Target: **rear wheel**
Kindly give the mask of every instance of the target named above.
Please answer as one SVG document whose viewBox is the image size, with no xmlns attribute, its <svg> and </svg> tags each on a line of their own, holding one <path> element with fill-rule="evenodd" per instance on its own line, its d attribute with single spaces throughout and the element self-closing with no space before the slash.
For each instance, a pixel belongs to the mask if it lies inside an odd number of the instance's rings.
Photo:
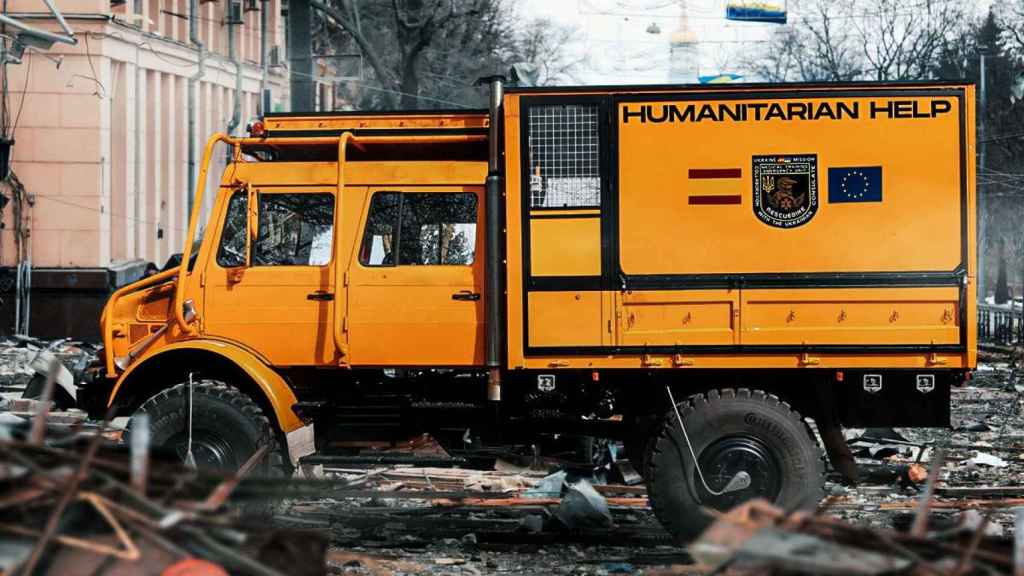
<svg viewBox="0 0 1024 576">
<path fill-rule="evenodd" d="M 193 383 L 191 450 L 198 468 L 230 471 L 237 470 L 263 445 L 269 446 L 268 455 L 252 470 L 252 474 L 263 475 L 276 474 L 285 471 L 282 447 L 267 417 L 251 398 L 236 388 L 222 382 L 213 380 L 201 380 Z M 189 414 L 188 383 L 183 383 L 160 392 L 143 403 L 133 417 L 129 430 L 137 424 L 137 416 L 143 412 L 150 416 L 151 446 L 174 452 L 184 462 L 188 451 L 188 430 Z"/>
<path fill-rule="evenodd" d="M 645 474 L 652 508 L 659 520 L 678 541 L 687 541 L 699 535 L 713 520 L 702 508 L 724 511 L 748 500 L 760 497 L 787 510 L 814 507 L 824 495 L 824 471 L 823 454 L 816 442 L 808 433 L 801 416 L 776 397 L 759 391 L 724 389 L 694 396 L 677 405 L 707 485 L 701 480 L 682 434 L 674 411 L 669 411 L 660 432 L 649 445 Z M 748 475 L 749 483 L 743 488 L 717 495 L 741 471 Z"/>
</svg>

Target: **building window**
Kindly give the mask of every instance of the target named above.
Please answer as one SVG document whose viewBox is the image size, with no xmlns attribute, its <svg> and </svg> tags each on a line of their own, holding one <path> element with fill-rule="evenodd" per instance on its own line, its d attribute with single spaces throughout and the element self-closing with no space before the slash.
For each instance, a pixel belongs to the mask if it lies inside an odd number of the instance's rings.
<svg viewBox="0 0 1024 576">
<path fill-rule="evenodd" d="M 421 265 L 472 265 L 475 257 L 477 214 L 477 195 L 470 193 L 411 193 L 382 192 L 375 194 L 371 202 L 360 252 L 360 262 L 367 266 Z"/>
<path fill-rule="evenodd" d="M 599 207 L 601 184 L 600 173 L 599 104 L 582 104 L 535 105 L 528 108 L 528 152 L 530 208 L 566 208 Z"/>
</svg>

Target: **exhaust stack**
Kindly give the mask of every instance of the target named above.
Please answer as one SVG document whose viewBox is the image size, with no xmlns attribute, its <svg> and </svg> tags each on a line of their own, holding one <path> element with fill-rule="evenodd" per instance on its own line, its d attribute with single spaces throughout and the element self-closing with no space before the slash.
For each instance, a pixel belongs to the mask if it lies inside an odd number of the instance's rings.
<svg viewBox="0 0 1024 576">
<path fill-rule="evenodd" d="M 490 371 L 487 389 L 488 400 L 496 402 L 501 400 L 501 366 L 505 341 L 505 330 L 502 311 L 505 299 L 502 271 L 504 255 L 502 213 L 504 202 L 504 189 L 502 147 L 500 143 L 504 81 L 503 76 L 492 76 L 479 79 L 478 84 L 487 84 L 489 88 L 488 176 L 486 180 L 485 201 L 485 302 L 486 365 Z"/>
</svg>

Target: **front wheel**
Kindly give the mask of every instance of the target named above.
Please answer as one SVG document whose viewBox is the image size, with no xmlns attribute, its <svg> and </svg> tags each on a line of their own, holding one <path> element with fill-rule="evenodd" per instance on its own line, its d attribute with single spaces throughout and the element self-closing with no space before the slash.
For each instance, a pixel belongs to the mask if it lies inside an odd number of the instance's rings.
<svg viewBox="0 0 1024 576">
<path fill-rule="evenodd" d="M 248 396 L 233 386 L 214 380 L 198 380 L 193 385 L 191 405 L 192 417 L 191 448 L 197 468 L 230 471 L 238 470 L 263 444 L 270 448 L 268 454 L 252 472 L 263 476 L 281 471 L 283 450 L 268 419 L 258 405 Z M 189 414 L 188 383 L 182 383 L 160 392 L 144 402 L 133 417 L 129 427 L 129 434 L 137 423 L 137 415 L 144 412 L 150 416 L 151 445 L 173 452 L 184 461 L 189 448 Z"/>
<path fill-rule="evenodd" d="M 670 410 L 658 435 L 649 443 L 645 476 L 652 508 L 656 516 L 677 541 L 684 542 L 697 537 L 713 520 L 704 508 L 725 511 L 747 500 L 762 498 L 786 510 L 814 507 L 824 495 L 824 463 L 821 449 L 809 434 L 800 415 L 776 397 L 760 391 L 724 389 L 694 396 L 677 405 L 704 477 L 702 482 L 680 429 L 675 411 Z M 739 472 L 746 472 L 750 481 L 742 488 L 718 495 Z"/>
</svg>

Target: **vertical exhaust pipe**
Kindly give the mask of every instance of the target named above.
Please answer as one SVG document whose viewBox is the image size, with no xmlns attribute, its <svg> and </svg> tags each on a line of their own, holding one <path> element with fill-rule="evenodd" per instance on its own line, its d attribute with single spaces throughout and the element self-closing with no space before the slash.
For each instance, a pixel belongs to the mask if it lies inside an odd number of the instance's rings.
<svg viewBox="0 0 1024 576">
<path fill-rule="evenodd" d="M 488 175 L 486 180 L 485 201 L 485 303 L 486 365 L 489 371 L 487 397 L 489 401 L 497 402 L 501 401 L 501 368 L 505 343 L 505 329 L 502 309 L 505 302 L 505 294 L 502 274 L 504 255 L 502 212 L 504 205 L 504 188 L 501 132 L 504 79 L 501 75 L 478 79 L 478 84 L 487 84 L 489 88 Z"/>
</svg>

